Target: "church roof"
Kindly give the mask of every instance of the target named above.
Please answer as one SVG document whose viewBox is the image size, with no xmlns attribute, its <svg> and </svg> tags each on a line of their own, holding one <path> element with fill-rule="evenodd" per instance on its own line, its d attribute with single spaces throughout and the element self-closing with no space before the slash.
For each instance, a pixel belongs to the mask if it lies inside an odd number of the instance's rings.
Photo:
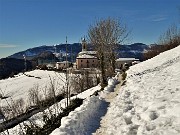
<svg viewBox="0 0 180 135">
<path fill-rule="evenodd" d="M 93 55 L 97 54 L 97 51 L 82 51 L 78 53 L 80 54 L 78 55 L 84 54 Z"/>
<path fill-rule="evenodd" d="M 78 56 L 77 59 L 80 58 L 88 59 L 97 58 L 97 57 L 91 55 L 85 54 Z"/>
</svg>

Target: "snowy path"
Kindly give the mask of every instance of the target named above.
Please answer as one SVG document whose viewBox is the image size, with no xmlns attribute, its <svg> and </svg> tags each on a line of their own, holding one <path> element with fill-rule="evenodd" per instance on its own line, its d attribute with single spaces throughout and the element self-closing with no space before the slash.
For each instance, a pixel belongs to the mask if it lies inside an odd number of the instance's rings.
<svg viewBox="0 0 180 135">
<path fill-rule="evenodd" d="M 70 113 L 67 117 L 63 117 L 61 121 L 61 126 L 53 131 L 51 134 L 52 135 L 89 135 L 96 132 L 97 129 L 101 127 L 103 123 L 101 122 L 104 115 L 105 116 L 107 113 L 107 109 L 108 111 L 109 103 L 114 100 L 111 100 L 117 95 L 118 91 L 115 91 L 114 93 L 114 89 L 118 82 L 118 78 L 116 77 L 112 78 L 111 77 L 108 81 L 108 85 L 103 89 L 105 90 L 98 92 L 99 96 L 95 96 L 95 95 L 89 97 L 85 99 L 82 105 L 71 112 Z M 115 88 L 118 89 L 120 88 Z"/>
<path fill-rule="evenodd" d="M 122 85 L 122 79 L 120 75 L 118 78 L 118 79 L 121 83 L 117 84 L 115 88 L 114 87 L 114 92 L 109 93 L 105 98 L 105 100 L 109 105 L 111 103 L 118 94 L 121 86 Z M 105 135 L 105 132 L 108 126 L 107 123 L 106 115 L 102 117 L 100 123 L 100 127 L 97 129 L 95 133 L 91 133 L 94 135 Z"/>
<path fill-rule="evenodd" d="M 180 45 L 178 47 L 163 53 L 153 58 L 138 64 L 131 67 L 127 72 L 126 84 L 122 87 L 118 94 L 110 104 L 107 111 L 106 115 L 101 122 L 104 127 L 96 131 L 96 135 L 180 135 L 180 72 Z"/>
</svg>

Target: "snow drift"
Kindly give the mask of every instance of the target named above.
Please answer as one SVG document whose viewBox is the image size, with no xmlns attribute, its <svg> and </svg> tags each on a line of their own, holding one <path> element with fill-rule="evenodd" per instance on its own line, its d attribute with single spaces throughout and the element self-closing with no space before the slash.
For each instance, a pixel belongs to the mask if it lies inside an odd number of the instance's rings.
<svg viewBox="0 0 180 135">
<path fill-rule="evenodd" d="M 73 135 L 88 135 L 96 131 L 96 130 L 100 125 L 100 121 L 102 116 L 104 116 L 107 110 L 108 104 L 106 101 L 104 101 L 102 97 L 96 96 L 92 96 L 88 98 L 87 98 L 80 107 L 76 108 L 74 111 L 70 112 L 70 113 L 67 117 L 63 117 L 61 120 L 61 126 L 52 132 L 51 135 L 68 135 L 66 134 Z M 105 96 L 105 92 L 107 95 L 107 93 L 112 92 L 115 86 L 118 82 L 116 78 L 112 78 L 108 80 L 108 86 L 104 88 L 104 90 L 99 94 Z"/>
</svg>

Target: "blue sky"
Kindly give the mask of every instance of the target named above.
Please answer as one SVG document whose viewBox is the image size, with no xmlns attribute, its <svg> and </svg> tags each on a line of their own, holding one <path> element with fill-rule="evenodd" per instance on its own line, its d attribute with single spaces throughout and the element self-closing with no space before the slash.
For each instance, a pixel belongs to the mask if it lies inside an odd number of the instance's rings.
<svg viewBox="0 0 180 135">
<path fill-rule="evenodd" d="M 131 35 L 129 43 L 141 42 L 147 44 L 156 43 L 159 37 L 170 25 L 175 24 L 179 25 L 180 19 L 180 1 L 178 0 L 0 0 L 0 58 L 8 56 L 19 51 L 22 51 L 26 49 L 42 45 L 50 45 L 62 43 L 65 43 L 65 38 L 67 35 L 69 43 L 80 42 L 81 37 L 88 34 L 87 33 L 89 25 L 93 24 L 97 19 L 111 17 L 122 20 L 124 24 L 126 24 L 131 31 Z"/>
</svg>

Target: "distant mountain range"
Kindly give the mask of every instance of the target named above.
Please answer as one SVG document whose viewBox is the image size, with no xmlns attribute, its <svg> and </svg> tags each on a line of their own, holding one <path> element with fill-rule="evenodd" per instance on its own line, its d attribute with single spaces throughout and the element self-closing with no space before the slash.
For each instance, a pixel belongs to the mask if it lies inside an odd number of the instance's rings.
<svg viewBox="0 0 180 135">
<path fill-rule="evenodd" d="M 64 59 L 66 54 L 66 44 L 59 44 L 55 46 L 48 46 L 44 45 L 39 47 L 31 48 L 24 51 L 19 52 L 12 55 L 7 58 L 11 58 L 21 59 L 25 58 L 22 56 L 25 55 L 26 57 L 26 59 L 30 60 L 36 57 L 42 53 L 45 52 L 51 52 L 55 54 L 55 56 L 59 58 L 60 59 Z M 149 46 L 146 45 L 142 43 L 133 43 L 135 44 L 127 45 L 122 45 L 117 49 L 118 57 L 124 57 L 122 58 L 132 57 L 137 58 L 141 60 L 143 60 L 143 58 L 142 54 L 144 51 L 149 49 Z M 72 44 L 68 44 L 67 46 L 68 58 L 72 60 L 73 61 L 75 61 L 75 59 L 77 55 L 81 50 L 81 44 L 79 43 L 76 43 Z M 93 47 L 90 44 L 89 46 L 89 50 L 92 50 Z M 72 59 L 73 57 L 73 60 Z"/>
<path fill-rule="evenodd" d="M 150 45 L 148 45 L 141 43 L 133 43 L 135 44 L 127 45 L 121 45 L 118 50 L 117 53 L 118 51 L 118 57 L 123 58 L 136 58 L 140 60 L 141 61 L 143 61 L 144 60 L 143 55 L 144 52 L 150 49 Z"/>
<path fill-rule="evenodd" d="M 25 55 L 26 59 L 31 60 L 38 57 L 43 53 L 46 52 L 50 52 L 54 54 L 55 56 L 59 58 L 62 57 L 62 58 L 65 57 L 66 53 L 66 44 L 58 44 L 55 46 L 49 46 L 45 45 L 33 48 L 28 49 L 24 51 L 18 52 L 8 57 L 9 58 L 23 59 Z M 75 44 L 67 44 L 67 48 L 68 56 L 69 58 L 71 55 L 76 56 L 81 50 L 81 44 L 77 43 L 73 43 Z"/>
</svg>

